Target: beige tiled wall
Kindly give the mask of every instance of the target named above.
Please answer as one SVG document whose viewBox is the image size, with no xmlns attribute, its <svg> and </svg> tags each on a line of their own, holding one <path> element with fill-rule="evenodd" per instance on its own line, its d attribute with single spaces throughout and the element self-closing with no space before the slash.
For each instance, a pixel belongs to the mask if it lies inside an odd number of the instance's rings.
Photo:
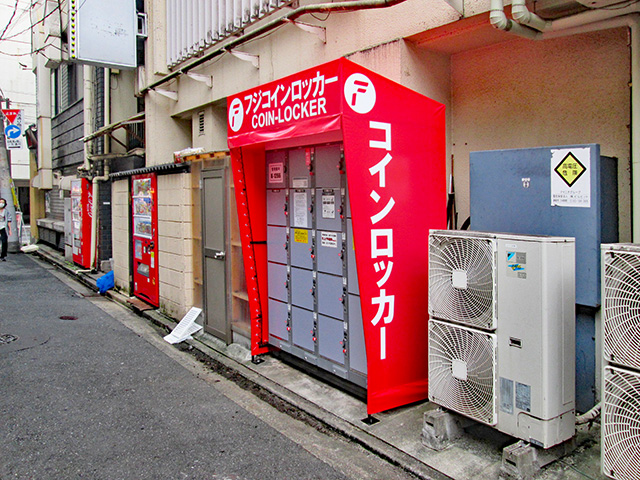
<svg viewBox="0 0 640 480">
<path fill-rule="evenodd" d="M 158 175 L 158 254 L 160 307 L 165 313 L 179 319 L 194 305 L 194 277 L 192 256 L 193 252 L 193 240 L 191 174 L 187 173 Z"/>
<path fill-rule="evenodd" d="M 114 263 L 113 267 L 116 287 L 125 293 L 130 294 L 129 289 L 130 283 L 129 279 L 130 273 L 129 251 L 130 245 L 129 222 L 130 211 L 129 210 L 129 178 L 121 180 L 114 180 L 111 185 L 112 191 L 112 237 L 113 259 Z"/>
</svg>

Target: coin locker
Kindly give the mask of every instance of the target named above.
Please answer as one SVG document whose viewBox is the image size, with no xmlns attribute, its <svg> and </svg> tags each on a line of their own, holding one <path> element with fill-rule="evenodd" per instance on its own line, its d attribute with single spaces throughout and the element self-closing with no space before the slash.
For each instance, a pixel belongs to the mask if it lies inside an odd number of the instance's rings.
<svg viewBox="0 0 640 480">
<path fill-rule="evenodd" d="M 341 144 L 326 145 L 266 152 L 267 188 L 266 192 L 269 307 L 269 338 L 272 345 L 310 363 L 366 388 L 366 360 L 363 328 L 359 300 L 356 271 L 348 212 L 343 151 Z"/>
</svg>

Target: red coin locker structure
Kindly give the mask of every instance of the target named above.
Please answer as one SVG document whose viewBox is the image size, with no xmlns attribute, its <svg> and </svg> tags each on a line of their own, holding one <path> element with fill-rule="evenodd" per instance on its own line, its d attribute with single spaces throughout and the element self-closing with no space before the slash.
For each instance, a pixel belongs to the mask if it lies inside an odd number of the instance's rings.
<svg viewBox="0 0 640 480">
<path fill-rule="evenodd" d="M 87 269 L 92 268 L 91 261 L 91 244 L 92 210 L 93 201 L 92 192 L 92 184 L 85 178 L 71 180 L 71 187 L 72 217 L 73 227 L 73 239 L 72 246 L 73 262 Z"/>
<path fill-rule="evenodd" d="M 445 134 L 445 106 L 343 58 L 229 97 L 228 102 L 228 131 L 251 318 L 252 354 L 257 355 L 275 348 L 367 389 L 367 411 L 371 414 L 427 398 L 427 341 L 428 231 L 446 226 Z"/>
<path fill-rule="evenodd" d="M 159 291 L 157 245 L 157 178 L 155 174 L 150 173 L 132 176 L 132 222 L 133 228 L 132 235 L 134 295 L 157 307 L 159 303 Z"/>
</svg>

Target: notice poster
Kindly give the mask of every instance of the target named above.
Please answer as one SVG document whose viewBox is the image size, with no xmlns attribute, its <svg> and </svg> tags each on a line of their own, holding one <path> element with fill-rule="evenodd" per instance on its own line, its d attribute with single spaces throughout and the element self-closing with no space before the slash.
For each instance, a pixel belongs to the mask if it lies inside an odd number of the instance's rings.
<svg viewBox="0 0 640 480">
<path fill-rule="evenodd" d="M 591 192 L 591 166 L 590 162 L 591 156 L 590 148 L 580 148 L 552 149 L 550 162 L 551 176 L 551 205 L 562 207 L 575 207 L 590 208 Z"/>
</svg>

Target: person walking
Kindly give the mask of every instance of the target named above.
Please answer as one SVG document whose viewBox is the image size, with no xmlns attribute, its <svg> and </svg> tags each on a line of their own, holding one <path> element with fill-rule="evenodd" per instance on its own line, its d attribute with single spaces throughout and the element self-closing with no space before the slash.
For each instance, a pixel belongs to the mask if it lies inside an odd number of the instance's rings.
<svg viewBox="0 0 640 480">
<path fill-rule="evenodd" d="M 0 261 L 6 261 L 8 246 L 8 238 L 11 234 L 11 224 L 12 220 L 10 214 L 10 213 L 6 207 L 7 203 L 4 198 L 0 198 Z"/>
</svg>

